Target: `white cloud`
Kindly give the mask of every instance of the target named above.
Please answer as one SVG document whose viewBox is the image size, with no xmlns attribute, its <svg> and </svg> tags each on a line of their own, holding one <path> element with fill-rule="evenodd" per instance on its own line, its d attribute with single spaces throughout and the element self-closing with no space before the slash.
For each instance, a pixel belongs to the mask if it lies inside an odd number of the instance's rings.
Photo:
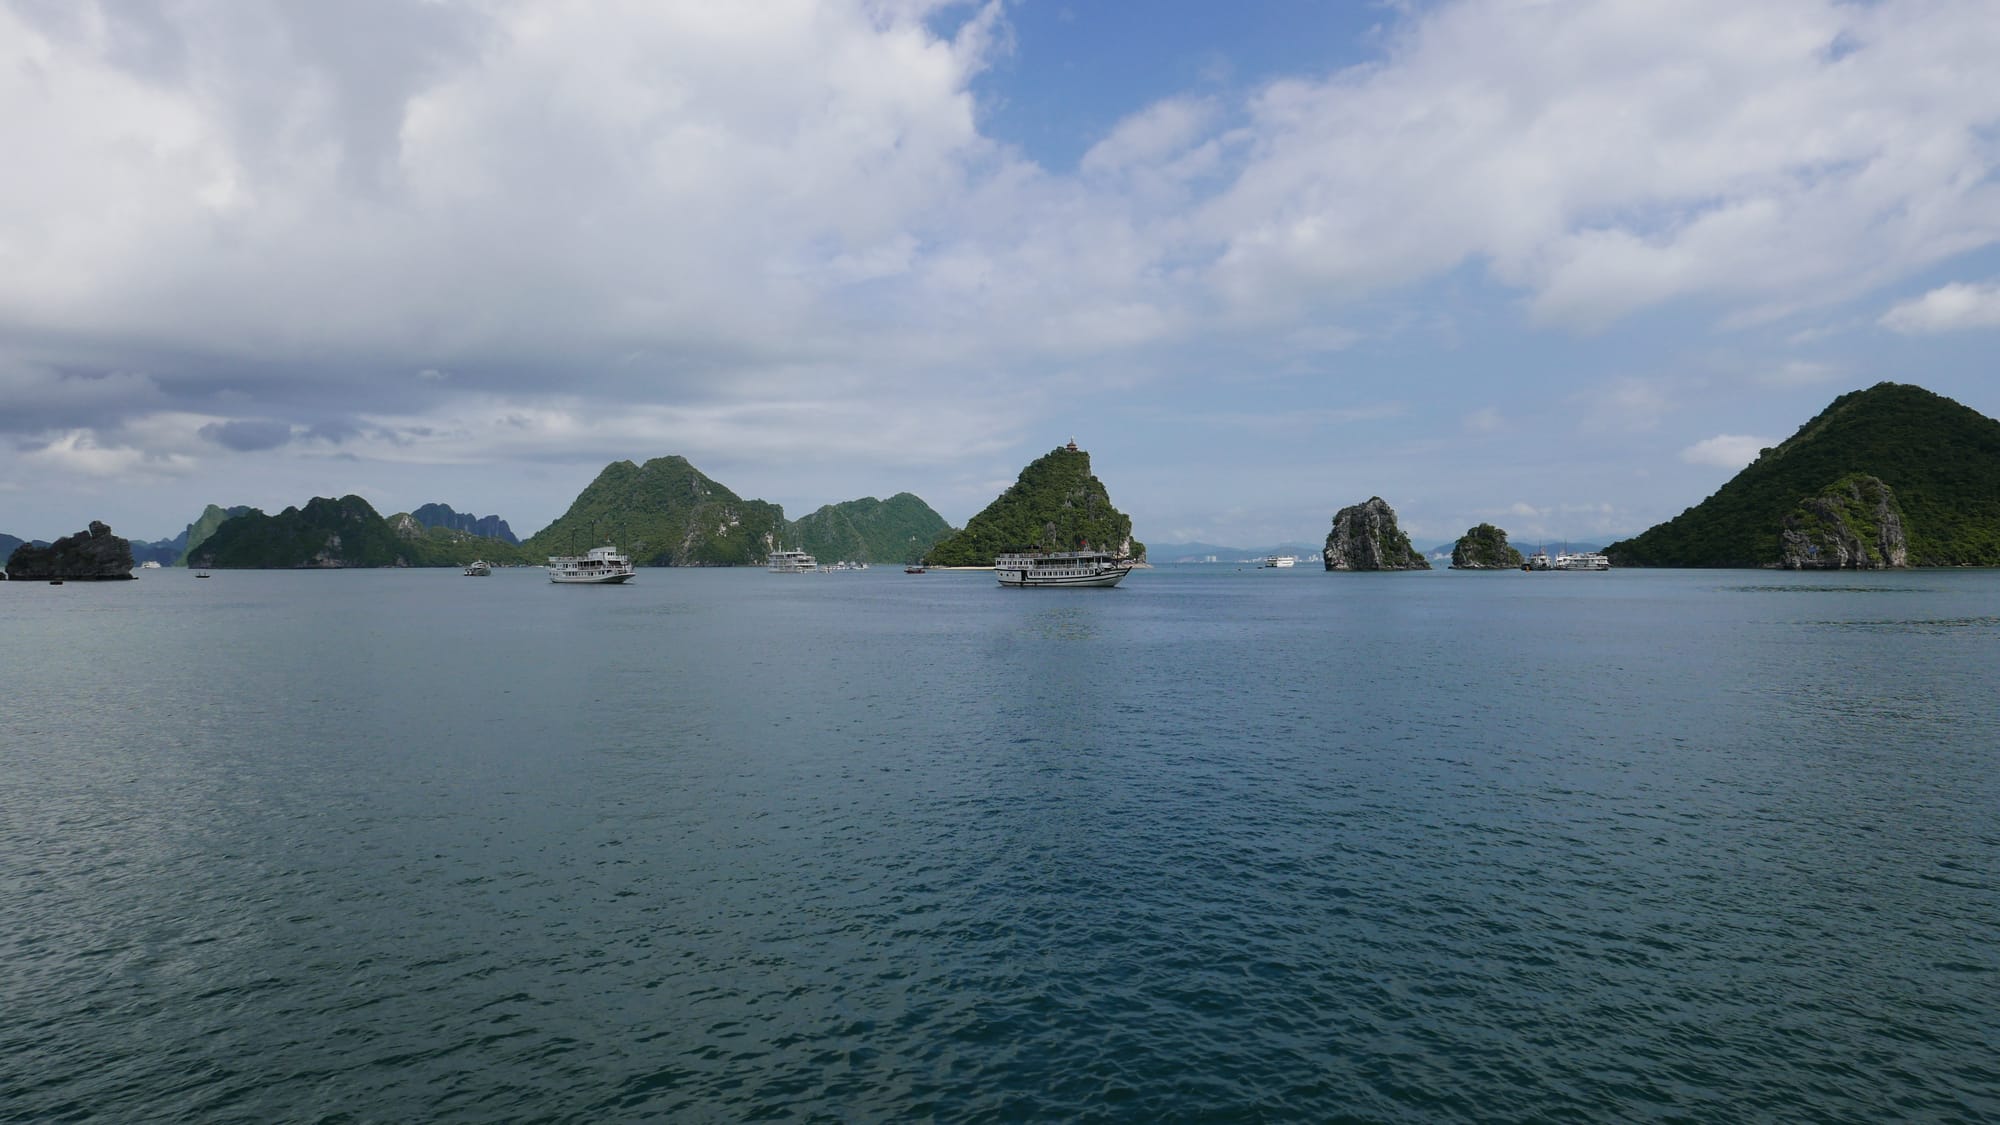
<svg viewBox="0 0 2000 1125">
<path fill-rule="evenodd" d="M 1210 100 L 1172 98 L 1157 103 L 1119 123 L 1107 137 L 1090 148 L 1080 160 L 1080 169 L 1088 176 L 1106 176 L 1139 168 L 1163 170 L 1181 178 L 1209 168 L 1218 154 L 1212 148 L 1204 150 L 1190 163 L 1187 151 L 1207 141 L 1211 126 L 1218 119 L 1218 107 Z"/>
<path fill-rule="evenodd" d="M 100 480 L 131 479 L 148 475 L 184 473 L 194 466 L 193 459 L 176 454 L 157 454 L 133 447 L 104 444 L 93 430 L 80 429 L 47 436 L 44 442 L 24 453 L 23 460 L 33 469 L 54 479 L 73 474 Z"/>
<path fill-rule="evenodd" d="M 1930 334 L 1957 330 L 2000 326 L 2000 280 L 1983 284 L 1953 283 L 1932 290 L 1919 297 L 1900 303 L 1889 310 L 1879 321 L 1883 326 L 1901 334 Z"/>
<path fill-rule="evenodd" d="M 2000 117 L 2000 87 L 1990 81 L 1990 59 L 2000 52 L 2000 23 L 1983 2 L 1852 5 L 1793 0 L 1754 5 L 1708 0 L 1678 5 L 1446 3 L 1414 21 L 1384 64 L 1270 87 L 1249 108 L 1245 165 L 1202 217 L 1223 248 L 1218 282 L 1244 302 L 1264 304 L 1305 288 L 1357 293 L 1414 282 L 1472 260 L 1488 262 L 1495 277 L 1526 291 L 1538 316 L 1559 324 L 1598 328 L 1637 309 L 1686 297 L 1730 301 L 1748 318 L 1839 299 L 2000 237 L 2000 188 L 1988 135 Z"/>
<path fill-rule="evenodd" d="M 1775 439 L 1749 435 L 1720 434 L 1695 443 L 1680 452 L 1680 458 L 1687 463 L 1733 470 L 1742 468 L 1755 461 L 1762 449 L 1777 444 Z"/>
<path fill-rule="evenodd" d="M 1366 420 L 1327 406 L 1399 393 L 1376 380 L 1406 362 L 1421 324 L 1477 336 L 1523 315 L 1562 329 L 1611 330 L 1633 313 L 1683 301 L 1734 324 L 1851 299 L 1999 239 L 2000 27 L 1987 0 L 1605 2 L 1570 5 L 1461 0 L 1393 7 L 1370 58 L 1229 93 L 1175 93 L 1136 107 L 1068 171 L 982 132 L 983 75 L 1011 47 L 1001 3 L 956 7 L 927 0 L 782 0 L 746 5 L 625 0 L 259 7 L 205 0 L 149 8 L 83 1 L 0 9 L 0 321 L 0 432 L 95 435 L 42 451 L 98 468 L 214 462 L 214 435 L 268 448 L 233 455 L 239 467 L 340 454 L 400 466 L 798 449 L 828 465 L 930 462 L 968 493 L 997 471 L 966 452 L 1062 419 L 1076 385 L 1160 390 L 1307 372 L 1331 388 L 1296 414 L 1294 429 Z M 1676 407 L 1665 385 L 1549 368 L 1525 378 L 1567 411 L 1455 375 L 1435 381 L 1470 432 L 1644 431 Z M 1881 323 L 1902 333 L 1989 322 L 1990 285 L 1949 286 L 1891 310 Z M 1276 433 L 1278 402 L 1244 398 L 1230 419 L 1250 440 Z M 1803 386 L 1840 373 L 1802 360 L 1753 378 Z"/>
</svg>

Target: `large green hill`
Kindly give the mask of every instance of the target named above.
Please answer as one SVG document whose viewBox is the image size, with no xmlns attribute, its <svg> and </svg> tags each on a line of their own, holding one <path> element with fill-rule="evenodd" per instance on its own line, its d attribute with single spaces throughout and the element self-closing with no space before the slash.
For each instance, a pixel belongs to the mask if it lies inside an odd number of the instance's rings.
<svg viewBox="0 0 2000 1125">
<path fill-rule="evenodd" d="M 643 466 L 624 460 L 608 465 L 560 517 L 521 545 L 529 557 L 577 554 L 596 544 L 611 542 L 630 555 L 635 565 L 760 565 L 785 528 L 782 507 L 759 500 L 744 500 L 698 471 L 682 456 L 670 456 L 647 461 Z"/>
<path fill-rule="evenodd" d="M 478 558 L 500 566 L 542 562 L 504 541 L 444 527 L 428 528 L 405 512 L 385 519 L 366 500 L 352 495 L 337 499 L 314 498 L 302 508 L 288 508 L 274 517 L 254 508 L 219 509 L 212 505 L 197 524 L 208 524 L 186 557 L 189 566 L 221 569 L 289 569 L 464 566 Z"/>
<path fill-rule="evenodd" d="M 785 546 L 806 551 L 822 561 L 907 562 L 915 560 L 952 530 L 946 521 L 919 497 L 903 491 L 885 501 L 871 497 L 825 506 L 787 525 L 784 535 Z"/>
<path fill-rule="evenodd" d="M 213 535 L 220 526 L 230 519 L 256 510 L 247 506 L 232 506 L 226 509 L 214 504 L 208 504 L 196 520 L 187 525 L 182 534 L 183 546 L 173 565 L 182 566 L 187 565 L 190 555 Z"/>
<path fill-rule="evenodd" d="M 1024 468 L 1015 483 L 967 523 L 965 529 L 934 545 L 924 558 L 928 564 L 939 566 L 991 566 L 998 555 L 1008 551 L 1037 548 L 1061 551 L 1087 545 L 1132 557 L 1143 557 L 1144 545 L 1131 540 L 1131 519 L 1113 507 L 1103 484 L 1091 472 L 1089 455 L 1072 444 L 1053 450 Z"/>
<path fill-rule="evenodd" d="M 336 499 L 315 497 L 302 508 L 290 507 L 273 517 L 255 509 L 222 522 L 214 533 L 189 552 L 189 566 L 221 569 L 338 568 L 421 565 L 420 553 L 395 535 L 387 523 L 365 499 L 350 495 Z"/>
<path fill-rule="evenodd" d="M 1784 519 L 1803 503 L 1858 473 L 1887 483 L 1900 505 L 1911 565 L 2000 565 L 2000 423 L 1952 400 L 1915 386 L 1885 383 L 1841 396 L 1779 446 L 1764 450 L 1756 460 L 1700 504 L 1630 540 L 1609 545 L 1604 551 L 1618 565 L 1705 567 L 1765 566 L 1779 562 Z"/>
</svg>

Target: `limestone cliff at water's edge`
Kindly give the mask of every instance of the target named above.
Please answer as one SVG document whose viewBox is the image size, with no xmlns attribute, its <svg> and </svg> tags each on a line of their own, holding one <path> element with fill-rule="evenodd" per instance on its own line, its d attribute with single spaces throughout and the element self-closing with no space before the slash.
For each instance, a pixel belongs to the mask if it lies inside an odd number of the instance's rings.
<svg viewBox="0 0 2000 1125">
<path fill-rule="evenodd" d="M 59 539 L 44 548 L 27 543 L 15 549 L 5 566 L 10 580 L 124 580 L 133 578 L 134 561 L 129 541 L 111 533 L 111 529 L 100 521 L 92 521 L 86 530 Z"/>
<path fill-rule="evenodd" d="M 1400 529 L 1393 509 L 1379 497 L 1371 497 L 1368 501 L 1341 509 L 1335 516 L 1322 553 L 1326 571 L 1430 570 L 1430 562 L 1412 546 L 1407 535 Z"/>
<path fill-rule="evenodd" d="M 1875 476 L 1855 474 L 1838 481 L 1817 496 L 1805 498 L 1785 519 L 1780 532 L 1780 559 L 1777 565 L 1785 569 L 1882 569 L 1907 567 L 1909 555 L 1903 515 L 1892 489 Z"/>
</svg>

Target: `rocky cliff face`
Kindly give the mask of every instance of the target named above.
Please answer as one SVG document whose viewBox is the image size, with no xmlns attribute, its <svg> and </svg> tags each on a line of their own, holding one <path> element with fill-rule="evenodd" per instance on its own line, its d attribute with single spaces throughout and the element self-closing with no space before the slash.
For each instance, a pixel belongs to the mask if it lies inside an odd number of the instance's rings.
<svg viewBox="0 0 2000 1125">
<path fill-rule="evenodd" d="M 1909 553 L 1902 512 L 1893 491 L 1877 477 L 1857 474 L 1843 478 L 1817 496 L 1805 498 L 1785 519 L 1780 534 L 1780 558 L 1777 566 L 1786 569 L 1883 569 L 1909 566 Z"/>
<path fill-rule="evenodd" d="M 210 503 L 196 520 L 187 525 L 180 537 L 183 545 L 182 551 L 176 558 L 174 565 L 186 565 L 190 555 L 216 533 L 222 524 L 233 518 L 251 513 L 256 510 L 247 506 L 232 506 L 226 509 Z"/>
<path fill-rule="evenodd" d="M 1470 529 L 1453 546 L 1451 569 L 1517 569 L 1524 561 L 1519 551 L 1510 545 L 1505 530 L 1483 523 Z"/>
<path fill-rule="evenodd" d="M 44 548 L 25 544 L 13 550 L 6 567 L 10 580 L 62 579 L 67 580 L 121 580 L 133 578 L 134 561 L 129 541 L 113 534 L 108 526 L 99 521 L 92 521 L 87 530 L 59 539 Z"/>
<path fill-rule="evenodd" d="M 499 539 L 511 545 L 519 545 L 520 541 L 505 521 L 496 515 L 481 517 L 458 512 L 448 505 L 428 502 L 410 513 L 418 523 L 427 528 L 441 527 L 470 533 L 482 537 Z"/>
<path fill-rule="evenodd" d="M 1325 570 L 1336 571 L 1429 570 L 1431 563 L 1413 548 L 1407 535 L 1400 530 L 1393 509 L 1379 497 L 1373 497 L 1364 503 L 1341 509 L 1335 517 L 1323 551 Z"/>
</svg>

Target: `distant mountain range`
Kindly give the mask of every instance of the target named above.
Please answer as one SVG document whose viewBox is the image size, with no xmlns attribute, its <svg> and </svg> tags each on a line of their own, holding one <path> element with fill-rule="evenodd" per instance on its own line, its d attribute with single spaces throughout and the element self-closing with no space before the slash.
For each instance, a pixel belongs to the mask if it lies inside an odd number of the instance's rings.
<svg viewBox="0 0 2000 1125">
<path fill-rule="evenodd" d="M 7 534 L 0 534 L 0 567 L 3 567 L 6 561 L 17 548 L 25 544 L 45 548 L 51 545 L 49 541 L 37 540 L 26 540 Z"/>
<path fill-rule="evenodd" d="M 520 541 L 505 521 L 496 515 L 479 517 L 456 511 L 448 505 L 428 502 L 409 513 L 417 522 L 427 528 L 443 528 L 465 532 L 482 537 L 498 539 L 512 545 L 519 545 Z"/>
<path fill-rule="evenodd" d="M 570 554 L 609 540 L 630 554 L 637 565 L 686 566 L 760 565 L 777 546 L 802 549 L 825 561 L 902 562 L 913 558 L 951 529 L 923 500 L 905 491 L 885 501 L 871 497 L 824 506 L 798 521 L 786 521 L 781 505 L 744 498 L 702 473 L 683 457 L 672 455 L 637 464 L 626 460 L 607 465 L 559 518 L 523 544 L 523 551 L 535 556 Z"/>
<path fill-rule="evenodd" d="M 760 565 L 776 544 L 801 547 L 832 561 L 896 562 L 911 559 L 952 529 L 918 497 L 902 492 L 885 501 L 870 498 L 829 505 L 796 522 L 785 521 L 781 507 L 759 500 L 744 500 L 676 455 L 637 464 L 626 460 L 608 465 L 559 518 L 523 544 L 508 543 L 511 531 L 499 517 L 470 517 L 439 503 L 385 517 L 362 497 L 318 498 L 271 516 L 257 509 L 209 509 L 184 535 L 190 565 L 214 568 L 292 569 L 462 566 L 477 559 L 500 565 L 541 564 L 551 555 L 578 553 L 607 540 L 632 555 L 639 565 Z"/>
</svg>

